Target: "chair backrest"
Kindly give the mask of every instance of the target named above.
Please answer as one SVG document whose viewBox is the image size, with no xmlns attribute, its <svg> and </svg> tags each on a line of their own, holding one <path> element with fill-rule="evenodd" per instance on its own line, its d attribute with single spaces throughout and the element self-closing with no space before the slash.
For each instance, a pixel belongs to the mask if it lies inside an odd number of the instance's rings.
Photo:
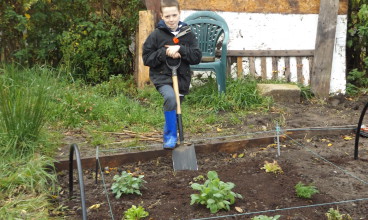
<svg viewBox="0 0 368 220">
<path fill-rule="evenodd" d="M 223 35 L 222 44 L 222 50 L 227 51 L 227 45 L 229 38 L 229 29 L 226 22 L 222 17 L 217 14 L 213 12 L 207 11 L 198 11 L 187 17 L 184 21 L 186 23 L 191 27 L 192 31 L 196 36 L 198 40 L 199 46 L 202 52 L 202 57 L 215 57 L 216 52 L 216 48 L 221 35 Z"/>
</svg>

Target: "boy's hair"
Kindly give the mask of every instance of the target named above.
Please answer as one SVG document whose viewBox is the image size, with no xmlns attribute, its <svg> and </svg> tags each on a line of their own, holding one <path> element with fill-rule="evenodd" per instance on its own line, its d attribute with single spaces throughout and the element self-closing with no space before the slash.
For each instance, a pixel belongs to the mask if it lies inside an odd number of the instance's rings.
<svg viewBox="0 0 368 220">
<path fill-rule="evenodd" d="M 180 12 L 180 7 L 178 1 L 176 0 L 161 0 L 161 5 L 160 10 L 162 14 L 162 8 L 167 7 L 177 7 Z"/>
</svg>

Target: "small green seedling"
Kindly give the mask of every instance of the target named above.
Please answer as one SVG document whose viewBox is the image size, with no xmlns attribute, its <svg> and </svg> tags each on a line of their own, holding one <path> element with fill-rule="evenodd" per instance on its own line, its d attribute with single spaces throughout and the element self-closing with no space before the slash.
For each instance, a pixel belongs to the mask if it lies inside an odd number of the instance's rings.
<svg viewBox="0 0 368 220">
<path fill-rule="evenodd" d="M 256 216 L 251 219 L 254 220 L 278 220 L 281 216 L 279 215 L 275 215 L 277 216 L 270 217 L 263 215 L 258 215 L 260 216 Z"/>
<path fill-rule="evenodd" d="M 264 169 L 266 172 L 270 172 L 276 174 L 282 174 L 283 172 L 282 168 L 281 168 L 277 162 L 277 161 L 274 160 L 273 163 L 271 163 L 267 161 L 265 161 L 265 163 L 263 167 L 260 169 Z"/>
<path fill-rule="evenodd" d="M 124 215 L 123 220 L 139 220 L 148 216 L 149 216 L 149 214 L 144 208 L 140 206 L 136 207 L 135 205 L 132 205 L 132 207 L 128 209 L 128 210 L 124 212 Z"/>
<path fill-rule="evenodd" d="M 337 208 L 336 210 L 332 208 L 330 208 L 328 212 L 325 215 L 327 216 L 327 220 L 353 220 L 351 216 L 348 214 L 340 214 L 339 210 Z"/>
<path fill-rule="evenodd" d="M 217 172 L 213 171 L 209 171 L 207 175 L 208 179 L 204 183 L 203 185 L 196 183 L 191 184 L 192 189 L 200 191 L 200 194 L 191 194 L 191 201 L 190 205 L 197 204 L 206 205 L 207 208 L 209 208 L 211 213 L 215 213 L 222 209 L 230 211 L 230 205 L 235 203 L 235 198 L 243 198 L 240 194 L 235 193 L 231 191 L 235 186 L 235 184 L 230 182 L 225 183 L 218 178 Z"/>
<path fill-rule="evenodd" d="M 134 177 L 131 173 L 127 173 L 126 171 L 123 171 L 121 175 L 122 176 L 116 175 L 113 178 L 114 182 L 115 181 L 112 185 L 111 189 L 112 189 L 113 194 L 116 194 L 116 198 L 120 198 L 122 194 L 135 194 L 142 195 L 140 191 L 140 187 L 147 182 L 143 180 L 144 175 L 139 175 L 138 177 Z"/>
<path fill-rule="evenodd" d="M 310 199 L 314 194 L 319 193 L 318 189 L 315 186 L 311 185 L 304 185 L 303 183 L 299 182 L 299 183 L 295 185 L 295 187 L 296 193 L 298 197 L 303 198 Z"/>
</svg>

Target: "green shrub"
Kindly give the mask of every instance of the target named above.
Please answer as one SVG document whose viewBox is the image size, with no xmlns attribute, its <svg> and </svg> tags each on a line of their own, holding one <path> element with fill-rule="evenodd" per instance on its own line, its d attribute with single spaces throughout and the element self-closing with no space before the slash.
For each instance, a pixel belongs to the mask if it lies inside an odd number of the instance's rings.
<svg viewBox="0 0 368 220">
<path fill-rule="evenodd" d="M 235 203 L 235 198 L 243 198 L 240 194 L 230 191 L 235 187 L 235 184 L 230 182 L 225 183 L 218 178 L 217 172 L 213 171 L 209 171 L 207 174 L 207 179 L 203 185 L 196 183 L 191 184 L 192 189 L 200 191 L 200 194 L 191 194 L 191 201 L 190 205 L 197 204 L 206 205 L 206 207 L 210 209 L 211 213 L 215 213 L 222 209 L 230 210 L 230 205 Z"/>
<path fill-rule="evenodd" d="M 86 80 L 91 83 L 97 83 L 108 80 L 110 76 L 116 74 L 131 75 L 133 71 L 133 66 L 134 56 L 129 47 L 132 43 L 132 38 L 134 35 L 138 22 L 138 12 L 142 5 L 141 1 L 137 0 L 130 1 L 124 0 L 117 0 L 110 3 L 120 6 L 117 9 L 121 10 L 119 16 L 113 16 L 106 13 L 103 17 L 95 13 L 91 13 L 86 20 L 82 20 L 77 23 L 75 23 L 58 38 L 61 43 L 61 50 L 63 54 L 62 64 L 67 66 L 68 72 L 75 76 Z"/>
<path fill-rule="evenodd" d="M 139 220 L 148 216 L 149 216 L 149 214 L 144 208 L 140 206 L 136 207 L 135 205 L 132 205 L 132 207 L 128 209 L 128 210 L 124 212 L 124 216 L 123 220 Z"/>
<path fill-rule="evenodd" d="M 319 192 L 315 186 L 311 185 L 304 185 L 303 183 L 299 182 L 300 183 L 296 184 L 295 188 L 297 196 L 301 198 L 305 198 L 310 199 L 314 194 L 319 193 Z"/>
<path fill-rule="evenodd" d="M 367 75 L 368 77 L 368 58 L 367 54 L 368 50 L 368 0 L 353 0 L 349 1 L 348 22 L 347 49 L 347 68 L 349 72 L 347 76 L 347 80 L 350 85 L 348 89 L 349 94 L 354 95 L 359 89 L 355 88 L 367 88 L 368 86 Z"/>
<path fill-rule="evenodd" d="M 120 198 L 122 194 L 136 194 L 141 195 L 140 189 L 146 181 L 143 180 L 144 176 L 145 175 L 140 175 L 137 177 L 133 177 L 133 174 L 123 171 L 121 175 L 115 175 L 113 178 L 114 182 L 111 187 L 113 194 L 116 194 L 116 198 Z"/>
</svg>

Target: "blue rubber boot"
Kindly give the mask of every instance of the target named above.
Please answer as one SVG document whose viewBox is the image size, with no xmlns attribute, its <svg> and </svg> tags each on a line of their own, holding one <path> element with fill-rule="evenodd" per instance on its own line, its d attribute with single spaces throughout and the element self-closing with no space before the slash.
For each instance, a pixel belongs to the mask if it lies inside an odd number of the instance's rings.
<svg viewBox="0 0 368 220">
<path fill-rule="evenodd" d="M 177 139 L 177 121 L 176 110 L 171 110 L 173 111 L 165 111 L 164 113 L 165 117 L 165 121 L 163 139 L 163 148 L 166 149 L 172 149 L 176 147 Z"/>
</svg>

